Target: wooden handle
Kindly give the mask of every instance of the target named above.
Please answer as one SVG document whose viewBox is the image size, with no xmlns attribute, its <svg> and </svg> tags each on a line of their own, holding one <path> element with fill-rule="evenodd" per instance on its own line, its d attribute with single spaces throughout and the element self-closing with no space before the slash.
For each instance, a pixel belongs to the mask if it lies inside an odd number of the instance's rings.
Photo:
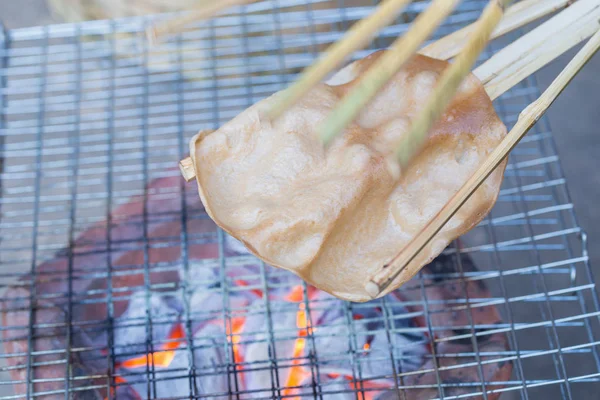
<svg viewBox="0 0 600 400">
<path fill-rule="evenodd" d="M 600 31 L 597 31 L 539 98 L 522 111 L 514 127 L 501 142 L 499 146 L 494 150 L 477 170 L 450 200 L 409 243 L 405 248 L 384 267 L 374 274 L 365 286 L 365 290 L 375 299 L 408 265 L 415 257 L 431 240 L 469 198 L 472 194 L 505 158 L 527 132 L 540 118 L 573 78 L 600 47 Z"/>
</svg>

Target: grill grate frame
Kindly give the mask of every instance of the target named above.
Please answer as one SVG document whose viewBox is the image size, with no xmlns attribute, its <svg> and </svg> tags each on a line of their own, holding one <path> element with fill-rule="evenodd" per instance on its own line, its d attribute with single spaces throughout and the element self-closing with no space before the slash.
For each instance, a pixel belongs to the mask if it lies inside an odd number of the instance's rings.
<svg viewBox="0 0 600 400">
<path fill-rule="evenodd" d="M 217 398 L 217 393 L 201 393 L 194 378 L 203 372 L 194 366 L 192 323 L 207 317 L 190 307 L 191 290 L 205 281 L 196 279 L 200 267 L 188 258 L 189 245 L 206 242 L 217 243 L 221 307 L 218 318 L 225 329 L 239 311 L 230 306 L 229 297 L 242 290 L 274 291 L 274 281 L 286 273 L 261 264 L 256 287 L 239 288 L 225 274 L 237 260 L 224 256 L 225 234 L 220 230 L 210 238 L 189 233 L 188 226 L 207 215 L 186 205 L 196 188 L 182 183 L 176 192 L 151 192 L 145 186 L 154 179 L 178 175 L 177 170 L 167 170 L 186 154 L 187 138 L 200 129 L 214 129 L 253 103 L 290 83 L 295 75 L 354 22 L 368 14 L 370 6 L 318 0 L 270 1 L 243 7 L 182 34 L 173 41 L 150 50 L 142 32 L 153 18 L 133 18 L 116 21 L 97 21 L 6 31 L 0 39 L 0 185 L 0 264 L 1 288 L 19 284 L 32 292 L 28 304 L 30 314 L 40 313 L 39 300 L 50 299 L 64 305 L 66 347 L 61 351 L 64 387 L 57 392 L 39 393 L 31 382 L 24 393 L 12 394 L 11 366 L 2 367 L 0 398 L 72 397 L 87 390 L 116 387 L 114 335 L 110 334 L 104 384 L 78 385 L 87 377 L 70 362 L 73 353 L 84 353 L 90 349 L 74 346 L 74 337 L 84 324 L 73 320 L 73 308 L 84 302 L 106 303 L 108 319 L 91 324 L 111 332 L 118 319 L 114 304 L 128 296 L 122 288 L 112 288 L 112 276 L 128 272 L 115 264 L 111 253 L 120 248 L 142 249 L 143 261 L 130 267 L 142 273 L 146 308 L 150 309 L 151 295 L 162 289 L 180 297 L 191 369 L 176 372 L 189 379 L 189 398 Z M 485 398 L 500 391 L 508 398 L 581 398 L 600 386 L 599 327 L 600 306 L 586 251 L 585 233 L 578 226 L 547 120 L 543 118 L 512 153 L 500 197 L 492 213 L 456 247 L 474 257 L 481 271 L 464 271 L 460 257 L 454 257 L 459 282 L 483 280 L 493 293 L 490 298 L 467 298 L 458 304 L 426 298 L 424 273 L 417 280 L 423 295 L 421 315 L 430 323 L 419 329 L 435 342 L 469 340 L 475 350 L 457 357 L 475 356 L 479 379 L 463 383 L 443 382 L 437 366 L 442 354 L 433 354 L 436 395 L 445 399 L 465 397 L 446 395 L 450 387 L 467 386 Z M 92 269 L 77 267 L 81 244 L 75 239 L 93 223 L 120 224 L 109 212 L 140 194 L 144 199 L 140 220 L 142 241 L 114 239 L 110 228 L 94 250 L 105 255 L 106 263 Z M 441 305 L 474 310 L 492 305 L 499 308 L 504 321 L 496 326 L 479 326 L 472 321 L 450 338 L 435 339 L 438 327 L 432 327 L 430 307 Z M 275 371 L 294 361 L 272 354 L 267 364 L 272 385 L 262 393 L 245 392 L 239 385 L 240 365 L 233 360 L 232 335 L 222 338 L 229 390 L 222 398 L 281 398 L 285 384 Z M 318 346 L 318 334 L 307 334 L 309 354 L 300 361 L 311 371 L 310 383 L 303 385 L 301 398 L 326 398 L 333 394 L 321 380 L 319 371 L 329 360 Z M 494 103 L 505 124 L 512 127 L 520 111 L 540 93 L 532 76 Z M 68 262 L 66 293 L 36 293 L 35 279 L 62 279 L 37 269 L 40 263 L 53 257 L 56 251 L 64 251 Z M 393 308 L 386 297 L 378 301 L 390 347 L 391 373 L 402 390 L 412 389 L 401 381 L 407 376 L 390 336 L 397 331 Z M 353 379 L 361 381 L 360 344 L 353 316 L 363 305 L 344 303 Z M 491 356 L 513 361 L 513 376 L 502 389 L 499 382 L 484 382 L 481 358 Z M 437 38 L 476 19 L 485 1 L 465 0 L 436 34 Z M 401 19 L 381 33 L 370 50 L 357 52 L 356 58 L 387 45 L 392 38 L 405 31 L 411 20 L 428 2 L 414 2 Z M 490 335 L 491 329 L 506 335 L 511 349 L 497 354 L 481 354 L 476 336 Z M 37 330 L 46 326 L 29 318 L 26 383 L 33 380 L 43 352 L 31 350 Z M 145 350 L 151 354 L 163 341 L 153 336 L 154 326 L 176 322 L 177 314 L 160 320 L 147 313 L 143 321 L 130 321 L 146 328 Z M 282 338 L 274 323 L 281 307 L 265 297 L 262 312 L 268 317 L 265 331 L 271 351 Z M 106 296 L 98 299 L 84 298 L 73 290 L 78 281 L 92 275 L 107 278 L 107 289 L 90 293 Z M 152 283 L 151 273 L 175 269 L 181 263 L 186 278 L 180 286 Z M 175 244 L 181 245 L 181 261 L 176 264 L 152 262 L 154 251 Z M 179 236 L 153 237 L 149 227 L 160 221 L 181 221 Z M 149 203 L 175 197 L 181 198 L 181 212 L 149 212 Z M 157 398 L 157 368 L 150 363 L 137 375 L 149 378 L 145 398 Z M 337 303 L 308 300 L 309 288 L 301 282 L 307 315 Z M 2 334 L 23 328 L 4 319 Z M 483 58 L 487 58 L 508 39 L 495 41 Z M 358 386 L 355 398 L 364 398 L 370 391 Z M 17 279 L 28 270 L 33 278 L 18 283 Z M 447 273 L 433 274 L 429 278 L 448 278 Z M 4 353 L 2 362 L 16 355 Z M 4 309 L 12 303 L 2 298 Z"/>
</svg>

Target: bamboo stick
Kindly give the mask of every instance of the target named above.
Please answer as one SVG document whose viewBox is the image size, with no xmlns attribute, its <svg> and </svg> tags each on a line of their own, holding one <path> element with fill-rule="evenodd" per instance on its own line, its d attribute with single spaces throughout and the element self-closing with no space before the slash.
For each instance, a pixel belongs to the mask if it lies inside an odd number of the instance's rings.
<svg viewBox="0 0 600 400">
<path fill-rule="evenodd" d="M 272 120 L 277 119 L 281 114 L 294 105 L 297 101 L 335 69 L 351 54 L 367 45 L 375 33 L 393 21 L 399 13 L 411 0 L 387 0 L 379 5 L 375 11 L 368 17 L 358 22 L 347 32 L 342 40 L 332 45 L 319 60 L 307 68 L 296 82 L 284 92 L 280 99 L 268 113 L 268 118 Z"/>
<path fill-rule="evenodd" d="M 572 0 L 525 0 L 517 3 L 507 9 L 504 16 L 496 28 L 491 35 L 491 40 L 502 36 L 527 24 L 554 12 L 571 4 Z M 419 51 L 420 54 L 426 55 L 435 58 L 447 60 L 457 55 L 467 42 L 475 27 L 475 22 L 446 36 L 430 44 Z"/>
<path fill-rule="evenodd" d="M 487 62 L 473 72 L 476 76 L 485 75 L 483 79 L 487 80 L 485 87 L 490 98 L 495 99 L 538 70 L 571 48 L 593 35 L 600 27 L 600 1 L 595 6 L 582 14 L 580 18 L 564 26 L 561 30 L 553 32 L 551 36 L 547 36 L 545 41 L 541 43 L 533 43 L 525 37 L 519 39 L 511 44 L 511 48 L 497 53 L 502 57 L 510 57 L 520 53 L 521 57 L 515 57 L 511 63 L 497 72 L 489 74 L 490 70 Z M 551 26 L 555 21 L 551 19 L 545 23 Z M 493 64 L 495 60 L 490 59 Z"/>
<path fill-rule="evenodd" d="M 394 75 L 415 52 L 424 41 L 440 24 L 443 20 L 457 6 L 458 0 L 434 0 L 430 6 L 417 18 L 409 31 L 394 42 L 389 50 L 362 76 L 358 82 L 336 107 L 318 130 L 322 141 L 327 144 L 354 119 L 360 111 Z"/>
<path fill-rule="evenodd" d="M 456 212 L 469 198 L 472 194 L 507 156 L 525 134 L 540 118 L 578 72 L 600 48 L 600 31 L 597 31 L 539 98 L 522 111 L 514 127 L 478 169 L 441 210 L 436 215 L 387 266 L 375 274 L 365 286 L 365 290 L 374 298 L 378 296 L 408 265 L 453 216 Z"/>
<path fill-rule="evenodd" d="M 179 167 L 182 175 L 186 181 L 187 183 L 195 178 L 195 174 L 194 165 L 193 161 L 191 157 L 187 157 L 179 162 Z"/>
<path fill-rule="evenodd" d="M 595 16 L 600 4 L 597 0 L 579 0 L 566 9 L 559 13 L 549 20 L 529 32 L 517 40 L 508 45 L 498 52 L 474 71 L 476 75 L 485 85 L 502 71 L 508 68 L 522 59 L 527 57 L 529 51 L 550 40 L 558 40 L 560 35 L 577 27 L 578 24 L 588 16 Z"/>
<path fill-rule="evenodd" d="M 152 44 L 156 43 L 163 37 L 181 32 L 184 27 L 194 22 L 198 22 L 214 16 L 222 11 L 237 5 L 246 4 L 258 1 L 259 0 L 201 0 L 195 7 L 183 15 L 157 24 L 149 27 L 146 31 L 146 35 L 149 43 Z"/>
<path fill-rule="evenodd" d="M 454 63 L 447 68 L 442 75 L 429 99 L 412 124 L 408 134 L 404 135 L 395 151 L 401 167 L 405 167 L 426 141 L 428 133 L 432 125 L 437 121 L 453 98 L 463 80 L 470 72 L 472 67 L 487 44 L 491 34 L 503 16 L 505 9 L 513 0 L 490 0 L 474 27 L 466 46 L 457 57 Z"/>
</svg>

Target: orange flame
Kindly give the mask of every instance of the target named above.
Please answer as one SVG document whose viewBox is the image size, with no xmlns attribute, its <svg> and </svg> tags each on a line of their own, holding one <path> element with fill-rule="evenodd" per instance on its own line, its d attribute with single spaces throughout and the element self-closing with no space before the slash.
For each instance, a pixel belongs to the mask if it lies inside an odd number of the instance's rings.
<svg viewBox="0 0 600 400">
<path fill-rule="evenodd" d="M 299 337 L 305 337 L 309 334 L 312 334 L 317 329 L 310 326 L 305 309 L 305 305 L 300 303 L 299 308 L 296 317 L 296 325 L 299 329 L 298 333 Z"/>
<path fill-rule="evenodd" d="M 292 289 L 289 294 L 285 297 L 286 300 L 292 302 L 300 302 L 302 301 L 304 297 L 302 285 L 297 285 L 292 288 Z"/>
<path fill-rule="evenodd" d="M 232 344 L 232 349 L 234 357 L 234 364 L 240 364 L 244 362 L 244 358 L 241 352 L 240 346 L 239 344 L 241 340 L 241 333 L 243 332 L 246 320 L 246 317 L 233 317 L 230 322 L 228 321 L 226 325 L 226 332 L 228 336 L 231 335 L 230 340 Z M 240 372 L 239 376 L 242 382 L 244 382 L 244 374 Z M 242 366 L 238 366 L 240 370 L 244 368 Z"/>
<path fill-rule="evenodd" d="M 283 396 L 288 396 L 294 394 L 298 390 L 292 387 L 299 386 L 306 379 L 312 374 L 308 371 L 307 371 L 305 367 L 299 365 L 301 362 L 300 358 L 303 354 L 306 342 L 304 338 L 299 338 L 295 340 L 292 363 L 293 367 L 291 369 L 286 382 L 286 387 L 282 392 Z M 293 397 L 290 399 L 295 400 L 300 399 L 300 397 Z"/>
<path fill-rule="evenodd" d="M 114 383 L 115 385 L 120 384 L 127 384 L 127 382 L 123 377 L 119 376 L 115 376 L 114 379 Z M 104 400 L 108 400 L 114 398 L 115 398 L 115 388 L 111 386 L 110 389 L 110 394 L 109 396 L 104 398 Z M 137 392 L 133 391 L 133 392 L 135 396 L 135 400 L 142 400 L 140 396 L 139 396 Z"/>
<path fill-rule="evenodd" d="M 295 285 L 287 295 L 284 299 L 290 302 L 301 302 L 304 298 L 304 293 L 302 285 Z M 318 290 L 312 286 L 307 286 L 307 290 L 308 298 L 311 299 L 316 295 Z"/>
<path fill-rule="evenodd" d="M 300 357 L 302 357 L 306 343 L 305 337 L 313 332 L 316 328 L 311 327 L 307 316 L 305 304 L 301 303 L 304 299 L 303 285 L 296 285 L 285 298 L 287 301 L 300 303 L 296 316 L 296 325 L 298 329 L 298 337 L 295 341 L 294 346 L 292 366 L 286 382 L 286 388 L 281 392 L 285 397 L 297 393 L 297 389 L 291 388 L 301 385 L 304 380 L 311 376 L 311 372 L 299 364 L 301 363 Z M 308 299 L 312 299 L 318 291 L 310 285 L 307 288 Z M 291 400 L 296 400 L 300 397 L 292 397 Z"/>
<path fill-rule="evenodd" d="M 239 363 L 243 362 L 243 358 L 240 352 L 238 343 L 242 340 L 240 334 L 243 331 L 246 319 L 245 317 L 235 317 L 231 318 L 231 322 L 227 323 L 227 327 L 226 331 L 227 335 L 231 335 L 231 339 L 230 339 L 233 344 L 232 346 L 234 354 L 234 359 L 235 363 Z"/>
<path fill-rule="evenodd" d="M 161 344 L 160 350 L 148 354 L 123 361 L 120 365 L 122 367 L 131 369 L 141 367 L 148 365 L 152 365 L 156 367 L 161 367 L 165 368 L 169 366 L 175 357 L 175 351 L 183 342 L 183 338 L 185 338 L 185 332 L 181 323 L 175 324 L 167 336 L 168 342 Z"/>
</svg>

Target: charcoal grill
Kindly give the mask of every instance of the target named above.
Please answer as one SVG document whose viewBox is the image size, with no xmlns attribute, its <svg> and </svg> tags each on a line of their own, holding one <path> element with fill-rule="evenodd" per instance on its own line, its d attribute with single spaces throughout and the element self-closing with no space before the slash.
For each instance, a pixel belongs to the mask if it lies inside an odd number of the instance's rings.
<svg viewBox="0 0 600 400">
<path fill-rule="evenodd" d="M 2 342 L 0 398 L 97 398 L 268 399 L 272 398 L 359 399 L 468 398 L 587 399 L 600 389 L 598 298 L 586 250 L 586 237 L 578 225 L 547 121 L 543 118 L 512 153 L 498 202 L 490 215 L 403 288 L 379 300 L 363 304 L 345 303 L 313 289 L 290 274 L 262 264 L 211 223 L 197 199 L 196 188 L 182 181 L 175 165 L 186 155 L 186 141 L 200 129 L 214 129 L 256 101 L 286 86 L 314 58 L 375 6 L 361 1 L 272 0 L 232 9 L 230 13 L 186 30 L 169 42 L 149 46 L 143 30 L 160 16 L 0 31 L 0 272 L 2 276 Z M 510 129 L 521 110 L 540 94 L 532 76 L 496 101 L 496 109 Z M 395 24 L 383 30 L 369 49 L 355 55 L 358 59 L 403 33 L 428 2 L 413 2 Z M 465 0 L 435 34 L 439 37 L 476 20 L 486 1 Z M 502 46 L 495 42 L 483 58 Z"/>
</svg>

